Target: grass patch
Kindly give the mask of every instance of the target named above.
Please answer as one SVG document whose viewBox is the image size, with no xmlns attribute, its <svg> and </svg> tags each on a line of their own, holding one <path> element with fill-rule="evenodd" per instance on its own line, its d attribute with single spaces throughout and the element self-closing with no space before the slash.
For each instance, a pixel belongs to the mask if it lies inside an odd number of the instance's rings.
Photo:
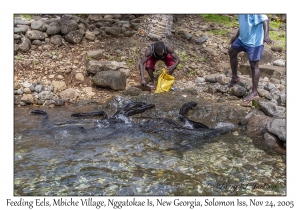
<svg viewBox="0 0 300 210">
<path fill-rule="evenodd" d="M 32 14 L 23 14 L 22 17 L 27 20 L 31 20 L 34 15 Z"/>
<path fill-rule="evenodd" d="M 269 31 L 269 33 L 270 39 L 274 41 L 276 43 L 273 45 L 283 47 L 285 50 L 286 44 L 286 35 L 284 34 L 282 34 L 276 31 Z"/>
<path fill-rule="evenodd" d="M 270 27 L 278 29 L 280 27 L 281 23 L 280 21 L 272 20 L 274 21 L 270 21 L 269 24 Z"/>
<path fill-rule="evenodd" d="M 229 17 L 223 15 L 217 14 L 200 14 L 201 17 L 204 18 L 205 21 L 208 22 L 219 24 L 224 24 L 226 26 L 232 27 L 234 26 L 238 26 L 238 20 L 236 19 L 232 19 Z"/>
</svg>

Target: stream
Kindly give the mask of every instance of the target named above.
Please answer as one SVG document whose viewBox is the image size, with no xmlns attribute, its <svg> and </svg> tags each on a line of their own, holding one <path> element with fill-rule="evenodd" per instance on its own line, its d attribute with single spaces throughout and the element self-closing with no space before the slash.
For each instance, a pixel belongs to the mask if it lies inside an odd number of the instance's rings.
<svg viewBox="0 0 300 210">
<path fill-rule="evenodd" d="M 286 196 L 286 156 L 269 151 L 262 142 L 262 137 L 252 138 L 247 137 L 242 129 L 222 135 L 214 136 L 210 138 L 198 138 L 192 133 L 186 134 L 171 130 L 157 131 L 138 125 L 146 119 L 137 119 L 133 117 L 123 123 L 107 126 L 94 116 L 90 119 L 71 119 L 71 114 L 81 112 L 91 112 L 97 110 L 98 106 L 92 104 L 79 107 L 71 106 L 56 107 L 52 108 L 44 107 L 39 108 L 28 106 L 14 108 L 14 196 L 95 196 L 160 195 L 210 196 L 225 195 L 281 195 Z M 49 118 L 45 120 L 43 116 L 29 114 L 32 109 L 41 109 L 48 113 Z M 106 110 L 109 116 L 114 115 L 114 110 Z M 59 127 L 52 126 L 59 123 Z M 80 125 L 84 125 L 83 129 Z"/>
</svg>

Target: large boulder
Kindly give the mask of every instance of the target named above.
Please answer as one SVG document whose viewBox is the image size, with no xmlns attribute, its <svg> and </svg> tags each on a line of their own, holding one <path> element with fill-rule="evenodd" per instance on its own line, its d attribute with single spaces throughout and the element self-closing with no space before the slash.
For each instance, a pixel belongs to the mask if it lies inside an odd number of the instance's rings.
<svg viewBox="0 0 300 210">
<path fill-rule="evenodd" d="M 286 116 L 286 108 L 281 106 L 278 106 L 272 102 L 264 100 L 259 100 L 256 102 L 255 100 L 254 103 L 258 105 L 265 114 L 271 117 L 277 116 L 278 117 L 282 117 Z"/>
<path fill-rule="evenodd" d="M 22 52 L 27 52 L 31 47 L 31 42 L 27 37 L 23 37 L 21 40 L 21 44 L 20 42 L 19 47 L 18 49 Z"/>
<path fill-rule="evenodd" d="M 78 26 L 77 22 L 73 21 L 75 20 L 67 19 L 62 19 L 61 22 L 61 31 L 63 34 L 67 34 L 72 31 L 74 31 L 78 29 Z"/>
<path fill-rule="evenodd" d="M 61 31 L 61 27 L 59 23 L 54 21 L 55 22 L 51 22 L 47 27 L 46 33 L 49 35 L 52 35 L 57 34 Z"/>
<path fill-rule="evenodd" d="M 286 141 L 286 119 L 284 118 L 273 118 L 267 125 L 267 130 L 271 133 L 277 136 L 280 140 L 285 141 Z"/>
<path fill-rule="evenodd" d="M 34 30 L 42 31 L 46 31 L 47 28 L 46 27 L 44 21 L 40 20 L 36 21 L 33 21 L 31 24 L 31 28 Z"/>
<path fill-rule="evenodd" d="M 93 84 L 97 86 L 110 88 L 114 90 L 125 90 L 126 84 L 126 76 L 122 73 L 119 71 L 115 71 L 110 70 L 106 71 L 102 71 L 97 73 L 92 79 Z"/>
<path fill-rule="evenodd" d="M 30 30 L 32 31 L 27 31 L 26 33 L 26 37 L 31 40 L 44 40 L 45 38 L 45 34 L 43 32 L 36 30 Z"/>
<path fill-rule="evenodd" d="M 272 118 L 268 116 L 260 115 L 253 115 L 249 120 L 247 126 L 247 135 L 251 136 L 249 137 L 261 136 L 266 132 L 266 128 L 267 124 L 271 121 Z"/>
<path fill-rule="evenodd" d="M 67 41 L 73 44 L 78 44 L 82 41 L 83 37 L 84 34 L 81 31 L 77 30 L 76 31 L 72 31 L 68 33 L 65 37 L 66 41 Z"/>
<path fill-rule="evenodd" d="M 105 31 L 107 33 L 118 37 L 119 36 L 121 32 L 121 28 L 119 27 L 107 27 Z"/>
</svg>

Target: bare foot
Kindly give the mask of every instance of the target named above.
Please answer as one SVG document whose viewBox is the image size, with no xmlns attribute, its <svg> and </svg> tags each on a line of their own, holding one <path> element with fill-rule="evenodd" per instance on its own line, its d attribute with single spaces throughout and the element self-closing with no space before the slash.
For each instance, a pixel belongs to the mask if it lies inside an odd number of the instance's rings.
<svg viewBox="0 0 300 210">
<path fill-rule="evenodd" d="M 251 94 L 247 96 L 243 99 L 243 101 L 249 102 L 253 100 L 255 98 L 259 97 L 258 93 L 251 93 Z"/>
<path fill-rule="evenodd" d="M 240 81 L 240 78 L 238 77 L 236 78 L 232 78 L 228 86 L 229 88 L 233 87 L 236 83 Z"/>
</svg>

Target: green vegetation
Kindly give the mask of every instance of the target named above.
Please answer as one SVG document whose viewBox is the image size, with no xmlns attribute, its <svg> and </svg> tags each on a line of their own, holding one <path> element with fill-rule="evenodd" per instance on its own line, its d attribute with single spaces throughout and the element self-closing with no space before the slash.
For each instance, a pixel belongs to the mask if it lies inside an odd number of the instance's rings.
<svg viewBox="0 0 300 210">
<path fill-rule="evenodd" d="M 27 20 L 33 19 L 31 18 L 35 15 L 31 14 L 23 14 L 22 17 Z"/>
<path fill-rule="evenodd" d="M 181 61 L 185 61 L 190 57 L 185 53 L 187 52 L 184 51 L 180 52 L 176 52 L 176 53 Z"/>
<path fill-rule="evenodd" d="M 183 66 L 180 62 L 177 67 L 178 71 L 179 70 L 183 68 Z"/>
<path fill-rule="evenodd" d="M 92 59 L 89 57 L 86 59 L 89 61 Z"/>
<path fill-rule="evenodd" d="M 272 20 L 274 21 L 270 21 L 269 24 L 270 27 L 278 29 L 280 27 L 281 23 L 280 21 Z"/>
<path fill-rule="evenodd" d="M 282 34 L 276 31 L 269 31 L 269 35 L 271 39 L 272 40 L 276 43 L 273 45 L 283 47 L 285 50 L 286 42 L 286 35 L 284 34 Z"/>
<path fill-rule="evenodd" d="M 23 56 L 21 55 L 17 56 L 16 55 L 16 60 L 22 60 L 23 58 Z"/>
<path fill-rule="evenodd" d="M 206 22 L 209 22 L 219 24 L 224 24 L 226 26 L 230 27 L 234 26 L 238 26 L 238 22 L 237 19 L 231 19 L 230 17 L 219 14 L 202 14 L 199 16 L 203 17 Z"/>
</svg>

